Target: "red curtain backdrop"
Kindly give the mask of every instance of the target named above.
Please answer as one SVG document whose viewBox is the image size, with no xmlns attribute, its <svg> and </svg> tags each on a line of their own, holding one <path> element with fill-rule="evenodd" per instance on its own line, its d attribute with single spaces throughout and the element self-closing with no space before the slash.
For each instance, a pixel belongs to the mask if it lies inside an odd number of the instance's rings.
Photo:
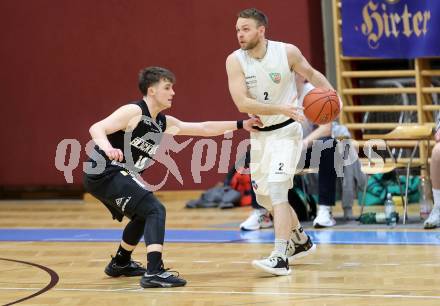
<svg viewBox="0 0 440 306">
<path fill-rule="evenodd" d="M 161 1 L 133 0 L 37 0 L 1 0 L 0 7 L 1 42 L 0 46 L 1 132 L 1 159 L 0 186 L 67 185 L 63 173 L 55 169 L 55 154 L 57 145 L 62 139 L 73 138 L 79 141 L 82 147 L 80 164 L 73 174 L 73 184 L 82 185 L 82 163 L 85 159 L 84 147 L 89 139 L 88 128 L 121 105 L 140 97 L 137 87 L 137 73 L 141 68 L 152 65 L 168 67 L 177 75 L 176 94 L 172 109 L 166 112 L 186 121 L 234 120 L 246 117 L 238 112 L 229 95 L 224 62 L 228 54 L 238 48 L 235 33 L 236 12 L 248 7 L 258 7 L 270 17 L 267 38 L 294 43 L 318 70 L 323 71 L 324 65 L 320 0 L 298 0 L 294 1 L 180 0 Z M 212 170 L 201 173 L 201 183 L 195 183 L 191 173 L 191 157 L 196 139 L 186 148 L 173 156 L 183 177 L 183 187 L 171 175 L 162 189 L 204 189 L 223 179 L 224 174 L 218 172 L 218 158 Z M 160 182 L 166 172 L 163 166 L 155 165 L 145 177 L 153 183 Z M 237 142 L 248 136 L 242 131 L 235 133 L 230 166 L 235 160 Z M 218 156 L 223 137 L 216 137 Z M 187 137 L 176 137 L 177 142 L 183 142 Z"/>
</svg>

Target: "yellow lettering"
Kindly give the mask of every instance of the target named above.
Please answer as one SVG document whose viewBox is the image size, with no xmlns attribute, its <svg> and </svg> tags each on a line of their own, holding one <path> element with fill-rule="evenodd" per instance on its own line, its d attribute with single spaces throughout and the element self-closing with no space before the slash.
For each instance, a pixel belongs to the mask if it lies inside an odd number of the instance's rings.
<svg viewBox="0 0 440 306">
<path fill-rule="evenodd" d="M 428 30 L 427 27 L 427 23 L 430 18 L 431 18 L 431 14 L 430 11 L 425 11 L 424 14 L 423 32 L 423 33 L 425 36 Z"/>
<path fill-rule="evenodd" d="M 368 6 L 370 5 L 374 5 L 375 4 L 370 1 L 367 5 L 365 5 L 362 11 L 362 14 L 364 22 L 361 26 L 362 32 L 365 35 L 369 35 L 367 34 L 371 33 L 373 27 L 371 19 L 368 13 Z"/>
<path fill-rule="evenodd" d="M 418 37 L 425 35 L 428 31 L 428 24 L 431 17 L 431 13 L 429 10 L 425 11 L 418 11 L 410 12 L 408 5 L 405 4 L 401 13 L 387 11 L 388 7 L 385 3 L 375 3 L 374 0 L 370 0 L 362 9 L 362 14 L 363 22 L 361 26 L 362 34 L 366 36 L 370 48 L 375 49 L 379 47 L 379 42 L 384 34 L 387 38 L 393 36 L 397 39 L 402 32 L 407 37 L 411 37 L 413 34 Z M 395 4 L 388 1 L 386 2 L 390 4 Z"/>
<path fill-rule="evenodd" d="M 379 13 L 375 12 L 379 6 L 370 1 L 363 9 L 363 14 L 364 22 L 361 28 L 364 35 L 368 35 L 368 43 L 371 48 L 375 49 L 379 46 L 377 42 L 383 34 L 383 24 L 382 19 Z M 376 28 L 373 23 L 373 19 L 375 21 L 375 25 L 377 25 L 377 32 L 375 33 L 372 31 Z M 369 12 L 369 7 L 373 12 L 370 16 Z"/>
<path fill-rule="evenodd" d="M 391 23 L 392 27 L 392 31 L 393 35 L 397 38 L 399 35 L 400 31 L 397 30 L 397 24 L 400 23 L 400 16 L 396 13 L 392 13 L 394 14 L 390 14 Z"/>
<path fill-rule="evenodd" d="M 406 4 L 404 7 L 404 10 L 401 17 L 402 17 L 403 23 L 403 34 L 408 37 L 410 37 L 412 33 L 409 20 L 412 15 L 412 14 L 408 12 L 408 8 Z M 413 18 L 413 22 L 414 24 L 414 20 Z"/>
<path fill-rule="evenodd" d="M 390 32 L 389 21 L 388 14 L 386 12 L 386 5 L 384 4 L 382 4 L 382 8 L 384 12 L 382 15 L 383 19 L 384 26 L 384 30 L 386 37 L 388 37 L 392 34 Z"/>
<path fill-rule="evenodd" d="M 419 25 L 422 22 L 423 18 L 422 14 L 421 12 L 417 12 L 413 17 L 413 26 L 415 35 L 418 37 L 420 36 L 422 31 L 420 30 Z"/>
</svg>

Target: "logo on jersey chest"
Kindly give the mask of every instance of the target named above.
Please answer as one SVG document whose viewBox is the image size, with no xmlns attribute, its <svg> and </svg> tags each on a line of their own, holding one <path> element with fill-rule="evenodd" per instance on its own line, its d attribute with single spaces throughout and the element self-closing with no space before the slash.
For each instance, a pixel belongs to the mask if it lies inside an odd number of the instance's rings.
<svg viewBox="0 0 440 306">
<path fill-rule="evenodd" d="M 155 154 L 156 154 L 157 151 L 159 147 L 159 145 L 153 144 L 139 137 L 136 137 L 130 142 L 131 146 L 132 146 L 146 153 L 151 156 Z"/>
<path fill-rule="evenodd" d="M 269 75 L 271 79 L 274 83 L 279 84 L 281 81 L 281 74 L 279 73 L 269 73 Z"/>
<path fill-rule="evenodd" d="M 255 75 L 247 75 L 245 76 L 246 84 L 246 85 L 248 89 L 257 87 L 257 79 Z"/>
</svg>

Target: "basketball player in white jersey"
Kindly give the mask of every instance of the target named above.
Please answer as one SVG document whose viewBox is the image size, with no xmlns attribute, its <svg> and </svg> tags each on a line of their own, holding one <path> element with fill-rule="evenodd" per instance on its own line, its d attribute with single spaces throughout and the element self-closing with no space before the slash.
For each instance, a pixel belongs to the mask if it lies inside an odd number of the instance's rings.
<svg viewBox="0 0 440 306">
<path fill-rule="evenodd" d="M 297 105 L 296 96 L 295 73 L 299 73 L 316 87 L 333 89 L 325 77 L 319 72 L 312 68 L 295 45 L 265 39 L 265 30 L 268 24 L 268 19 L 261 11 L 252 8 L 241 11 L 238 15 L 236 30 L 240 49 L 227 56 L 226 65 L 230 94 L 239 111 L 259 116 L 264 126 L 259 133 L 251 133 L 251 176 L 258 203 L 267 209 L 273 211 L 275 234 L 275 244 L 274 249 L 268 258 L 252 261 L 253 267 L 275 275 L 290 275 L 289 261 L 304 256 L 313 251 L 315 247 L 310 238 L 303 230 L 295 213 L 288 202 L 287 194 L 292 185 L 294 173 L 300 157 L 302 148 L 302 130 L 300 122 L 304 120 L 301 110 Z"/>
</svg>

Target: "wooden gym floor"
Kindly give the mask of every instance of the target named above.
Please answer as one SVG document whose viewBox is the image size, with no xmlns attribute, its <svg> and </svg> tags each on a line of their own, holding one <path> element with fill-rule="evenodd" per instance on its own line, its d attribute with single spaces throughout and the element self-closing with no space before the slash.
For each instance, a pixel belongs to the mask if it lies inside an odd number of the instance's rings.
<svg viewBox="0 0 440 306">
<path fill-rule="evenodd" d="M 164 257 L 166 266 L 179 271 L 188 282 L 186 287 L 166 289 L 140 289 L 139 278 L 109 278 L 102 271 L 116 249 L 120 235 L 121 224 L 112 220 L 103 206 L 89 198 L 84 201 L 0 201 L 0 305 L 116 305 L 354 305 L 440 305 L 440 230 L 424 231 L 420 222 L 413 222 L 407 226 L 399 225 L 393 230 L 383 226 L 365 226 L 353 221 L 344 224 L 339 218 L 337 227 L 330 230 L 313 230 L 307 222 L 306 227 L 318 245 L 317 252 L 296 262 L 291 276 L 277 277 L 269 276 L 252 268 L 250 260 L 268 255 L 272 248 L 272 230 L 242 233 L 238 232 L 238 224 L 248 216 L 251 208 L 237 208 L 229 210 L 209 209 L 185 210 L 184 205 L 191 193 L 164 193 L 160 196 L 167 207 L 167 231 Z M 145 263 L 145 247 L 142 242 L 134 254 L 134 259 Z M 411 207 L 410 214 L 415 221 L 416 205 Z"/>
</svg>

